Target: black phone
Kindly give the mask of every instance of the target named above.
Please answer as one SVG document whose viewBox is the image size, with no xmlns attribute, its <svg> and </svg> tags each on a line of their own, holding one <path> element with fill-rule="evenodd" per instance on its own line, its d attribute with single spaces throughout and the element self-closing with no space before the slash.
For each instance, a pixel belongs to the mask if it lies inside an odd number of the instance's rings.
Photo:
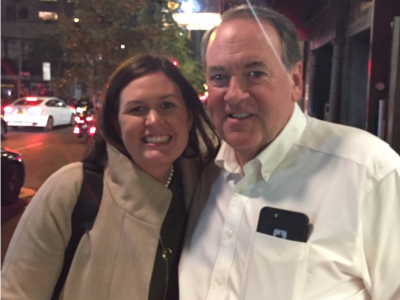
<svg viewBox="0 0 400 300">
<path fill-rule="evenodd" d="M 305 242 L 307 241 L 309 226 L 309 219 L 307 215 L 302 213 L 269 207 L 265 207 L 261 210 L 257 228 L 257 232 L 258 232 L 284 239 L 301 242 Z"/>
</svg>

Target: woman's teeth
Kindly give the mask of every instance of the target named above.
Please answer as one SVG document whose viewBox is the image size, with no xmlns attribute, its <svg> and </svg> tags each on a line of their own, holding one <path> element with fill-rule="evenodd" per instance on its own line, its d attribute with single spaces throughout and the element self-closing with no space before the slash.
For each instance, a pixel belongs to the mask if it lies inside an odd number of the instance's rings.
<svg viewBox="0 0 400 300">
<path fill-rule="evenodd" d="M 144 140 L 146 143 L 164 143 L 169 141 L 170 140 L 170 136 L 158 136 L 156 137 L 145 137 Z"/>
</svg>

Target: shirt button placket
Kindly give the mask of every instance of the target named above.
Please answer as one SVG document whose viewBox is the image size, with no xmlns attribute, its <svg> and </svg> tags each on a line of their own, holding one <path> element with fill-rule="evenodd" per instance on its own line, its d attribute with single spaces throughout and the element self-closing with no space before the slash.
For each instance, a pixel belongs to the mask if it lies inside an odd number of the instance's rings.
<svg viewBox="0 0 400 300">
<path fill-rule="evenodd" d="M 223 280 L 221 278 L 217 277 L 215 280 L 215 284 L 220 287 L 223 285 Z"/>
</svg>

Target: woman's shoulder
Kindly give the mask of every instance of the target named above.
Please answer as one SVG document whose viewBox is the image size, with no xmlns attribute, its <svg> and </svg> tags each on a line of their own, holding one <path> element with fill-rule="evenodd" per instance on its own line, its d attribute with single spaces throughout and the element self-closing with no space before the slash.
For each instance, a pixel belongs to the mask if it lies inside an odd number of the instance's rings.
<svg viewBox="0 0 400 300">
<path fill-rule="evenodd" d="M 50 187 L 51 189 L 63 191 L 68 190 L 77 185 L 81 185 L 83 178 L 83 166 L 82 162 L 75 162 L 62 167 L 51 175 L 45 182 L 42 187 Z"/>
<path fill-rule="evenodd" d="M 33 198 L 30 206 L 42 205 L 47 207 L 51 210 L 71 210 L 75 204 L 81 188 L 83 177 L 83 170 L 81 162 L 75 162 L 61 168 L 51 175 L 43 184 L 39 189 Z"/>
</svg>

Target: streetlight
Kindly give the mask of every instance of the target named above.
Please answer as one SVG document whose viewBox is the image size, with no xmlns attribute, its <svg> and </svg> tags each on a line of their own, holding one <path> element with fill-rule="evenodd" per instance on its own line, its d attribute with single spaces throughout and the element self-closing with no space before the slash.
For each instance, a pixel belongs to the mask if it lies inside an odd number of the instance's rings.
<svg viewBox="0 0 400 300">
<path fill-rule="evenodd" d="M 79 18 L 74 18 L 74 22 L 77 23 L 79 23 L 80 19 L 79 21 Z"/>
<path fill-rule="evenodd" d="M 122 43 L 120 47 L 122 48 L 120 49 L 125 49 L 125 45 L 123 44 Z"/>
</svg>

